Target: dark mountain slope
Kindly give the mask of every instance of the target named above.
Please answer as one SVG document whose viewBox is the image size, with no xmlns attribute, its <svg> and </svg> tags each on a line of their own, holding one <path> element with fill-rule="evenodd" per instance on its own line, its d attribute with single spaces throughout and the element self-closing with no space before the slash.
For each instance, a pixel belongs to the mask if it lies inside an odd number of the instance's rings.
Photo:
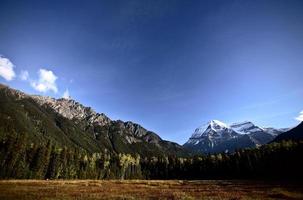
<svg viewBox="0 0 303 200">
<path fill-rule="evenodd" d="M 283 140 L 303 140 L 303 122 L 301 122 L 298 126 L 286 132 L 281 134 L 274 139 L 273 142 L 279 142 Z"/>
<path fill-rule="evenodd" d="M 6 87 L 2 87 L 0 90 L 0 128 L 1 136 L 14 132 L 18 134 L 21 132 L 25 133 L 30 141 L 36 143 L 46 143 L 49 139 L 61 146 L 75 147 L 79 147 L 91 152 L 99 150 L 103 144 L 97 142 L 92 135 L 85 131 L 84 131 L 71 121 L 58 114 L 51 109 L 46 107 L 42 107 L 38 104 L 29 96 L 25 96 L 17 91 L 12 90 Z M 107 147 L 110 147 L 109 143 Z"/>
<path fill-rule="evenodd" d="M 30 142 L 37 143 L 45 143 L 49 140 L 60 146 L 64 146 L 83 149 L 89 152 L 93 152 L 108 151 L 114 153 L 127 153 L 134 154 L 138 153 L 142 156 L 161 155 L 188 155 L 181 145 L 171 142 L 162 140 L 158 135 L 145 129 L 139 125 L 131 122 L 115 121 L 111 120 L 103 114 L 97 113 L 90 108 L 86 107 L 75 101 L 70 99 L 55 99 L 47 97 L 35 96 L 28 95 L 0 84 L 0 138 L 8 134 L 24 132 L 26 134 Z"/>
</svg>

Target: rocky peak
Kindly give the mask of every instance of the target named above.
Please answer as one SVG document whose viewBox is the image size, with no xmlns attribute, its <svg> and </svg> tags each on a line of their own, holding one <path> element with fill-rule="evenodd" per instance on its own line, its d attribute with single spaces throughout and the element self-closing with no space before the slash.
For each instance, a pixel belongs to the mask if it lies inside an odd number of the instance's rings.
<svg viewBox="0 0 303 200">
<path fill-rule="evenodd" d="M 9 87 L 3 84 L 0 84 L 0 89 L 6 93 L 12 95 L 16 97 L 16 99 L 20 99 L 19 100 L 26 97 L 28 96 L 24 93 L 18 90 L 12 89 Z"/>
<path fill-rule="evenodd" d="M 124 123 L 125 127 L 129 129 L 134 135 L 138 137 L 142 137 L 142 136 L 146 135 L 147 131 L 147 130 L 143 128 L 143 127 L 138 124 L 128 121 Z"/>
<path fill-rule="evenodd" d="M 102 113 L 96 113 L 92 108 L 88 107 L 86 107 L 72 99 L 68 99 L 64 98 L 57 99 L 49 97 L 34 95 L 32 96 L 31 96 L 37 103 L 43 106 L 49 106 L 62 116 L 72 120 L 77 120 L 81 121 L 85 120 L 90 124 L 95 124 L 103 126 L 104 125 L 110 123 L 111 120 L 105 115 Z"/>
</svg>

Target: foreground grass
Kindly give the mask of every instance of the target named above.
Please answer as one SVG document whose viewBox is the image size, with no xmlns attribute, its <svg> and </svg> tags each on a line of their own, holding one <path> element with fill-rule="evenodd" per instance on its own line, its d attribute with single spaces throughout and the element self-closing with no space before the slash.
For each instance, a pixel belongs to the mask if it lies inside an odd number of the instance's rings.
<svg viewBox="0 0 303 200">
<path fill-rule="evenodd" d="M 46 200 L 57 199 L 61 200 L 80 199 L 86 199 L 90 200 L 97 199 L 185 199 L 212 199 L 216 200 L 227 199 L 233 200 L 244 199 L 303 199 L 303 185 L 299 184 L 258 182 L 254 181 L 239 181 L 217 180 L 195 181 L 157 181 L 135 180 L 116 181 L 112 180 L 60 180 L 49 181 L 41 180 L 2 180 L 0 183 L 0 199 L 7 200 L 18 199 L 33 200 Z"/>
</svg>

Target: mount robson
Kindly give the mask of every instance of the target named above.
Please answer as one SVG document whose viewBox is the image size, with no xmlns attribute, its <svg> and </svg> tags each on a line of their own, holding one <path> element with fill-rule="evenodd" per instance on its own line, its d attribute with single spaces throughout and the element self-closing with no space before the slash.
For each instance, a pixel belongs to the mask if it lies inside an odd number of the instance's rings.
<svg viewBox="0 0 303 200">
<path fill-rule="evenodd" d="M 249 178 L 290 179 L 303 178 L 301 157 L 303 152 L 303 123 L 292 129 L 259 128 L 250 122 L 239 123 L 229 126 L 216 120 L 212 120 L 206 125 L 197 129 L 193 135 L 184 146 L 163 139 L 155 133 L 147 130 L 140 125 L 129 121 L 112 120 L 102 113 L 95 112 L 92 108 L 84 106 L 72 99 L 56 99 L 48 97 L 27 94 L 0 84 L 0 178 L 5 179 L 11 178 L 32 179 L 166 179 L 245 179 Z"/>
</svg>

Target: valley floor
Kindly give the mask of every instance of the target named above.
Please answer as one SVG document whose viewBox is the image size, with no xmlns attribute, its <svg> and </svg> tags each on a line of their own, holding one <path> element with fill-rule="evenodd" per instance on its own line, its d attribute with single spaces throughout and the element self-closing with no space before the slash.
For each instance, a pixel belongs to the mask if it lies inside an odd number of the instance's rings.
<svg viewBox="0 0 303 200">
<path fill-rule="evenodd" d="M 168 181 L 156 180 L 151 181 L 147 180 L 127 180 L 123 181 L 107 180 L 54 180 L 50 181 L 42 180 L 2 180 L 0 183 L 0 199 L 10 200 L 15 199 L 36 200 L 45 199 L 49 200 L 54 199 L 64 200 L 75 199 L 87 199 L 91 200 L 96 199 L 216 199 L 265 199 L 303 199 L 303 184 L 294 183 L 246 181 L 214 180 L 193 181 L 171 180 Z"/>
</svg>

